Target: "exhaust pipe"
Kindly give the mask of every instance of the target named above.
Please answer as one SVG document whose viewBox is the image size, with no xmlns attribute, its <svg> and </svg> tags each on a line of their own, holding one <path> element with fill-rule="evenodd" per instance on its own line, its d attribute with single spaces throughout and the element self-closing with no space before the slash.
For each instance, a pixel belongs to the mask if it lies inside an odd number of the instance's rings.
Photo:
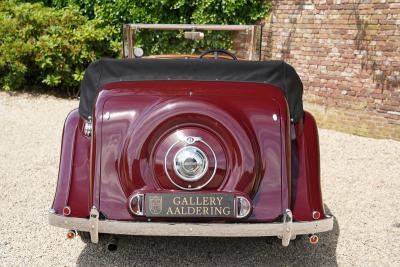
<svg viewBox="0 0 400 267">
<path fill-rule="evenodd" d="M 118 238 L 114 235 L 110 235 L 109 239 L 107 243 L 107 247 L 108 251 L 113 252 L 115 252 L 117 250 L 118 246 Z"/>
<path fill-rule="evenodd" d="M 309 241 L 312 245 L 316 245 L 319 241 L 319 237 L 316 235 L 314 234 L 309 236 Z"/>
<path fill-rule="evenodd" d="M 69 230 L 67 233 L 67 236 L 66 236 L 68 240 L 70 240 L 74 239 L 77 235 L 77 231 L 73 230 Z"/>
</svg>

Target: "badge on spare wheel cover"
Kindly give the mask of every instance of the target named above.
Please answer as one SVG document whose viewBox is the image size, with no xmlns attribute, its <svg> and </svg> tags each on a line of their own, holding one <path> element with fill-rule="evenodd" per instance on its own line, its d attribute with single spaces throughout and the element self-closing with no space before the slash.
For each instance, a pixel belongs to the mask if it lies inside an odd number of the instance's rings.
<svg viewBox="0 0 400 267">
<path fill-rule="evenodd" d="M 149 199 L 149 210 L 153 215 L 157 215 L 161 213 L 162 209 L 162 196 L 158 195 L 151 195 L 153 196 L 149 196 L 148 201 Z"/>
<path fill-rule="evenodd" d="M 195 142 L 202 141 L 202 138 L 201 137 L 189 136 L 182 136 L 181 135 L 180 140 L 186 142 L 188 144 L 194 144 Z"/>
</svg>

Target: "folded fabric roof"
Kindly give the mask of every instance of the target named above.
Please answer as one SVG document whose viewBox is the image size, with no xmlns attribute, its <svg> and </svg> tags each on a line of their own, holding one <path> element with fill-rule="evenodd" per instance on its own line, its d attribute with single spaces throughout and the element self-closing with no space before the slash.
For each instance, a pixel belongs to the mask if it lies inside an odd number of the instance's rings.
<svg viewBox="0 0 400 267">
<path fill-rule="evenodd" d="M 86 119 L 91 116 L 93 104 L 99 91 L 107 83 L 126 81 L 176 80 L 246 82 L 271 84 L 281 89 L 287 100 L 291 117 L 294 122 L 298 122 L 303 116 L 303 108 L 302 101 L 303 85 L 298 75 L 292 66 L 282 61 L 253 61 L 231 60 L 193 59 L 101 59 L 94 62 L 87 68 L 85 75 L 80 88 L 80 102 L 79 109 L 80 115 Z"/>
</svg>

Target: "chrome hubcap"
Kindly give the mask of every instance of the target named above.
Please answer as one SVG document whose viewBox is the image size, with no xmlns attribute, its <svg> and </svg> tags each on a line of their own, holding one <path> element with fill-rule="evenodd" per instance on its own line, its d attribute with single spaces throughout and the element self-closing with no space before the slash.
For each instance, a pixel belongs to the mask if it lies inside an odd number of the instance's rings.
<svg viewBox="0 0 400 267">
<path fill-rule="evenodd" d="M 207 171 L 208 167 L 208 160 L 205 153 L 197 147 L 193 146 L 186 146 L 179 150 L 175 155 L 173 165 L 175 173 L 182 179 L 188 182 L 192 182 L 197 181 L 203 177 Z"/>
</svg>

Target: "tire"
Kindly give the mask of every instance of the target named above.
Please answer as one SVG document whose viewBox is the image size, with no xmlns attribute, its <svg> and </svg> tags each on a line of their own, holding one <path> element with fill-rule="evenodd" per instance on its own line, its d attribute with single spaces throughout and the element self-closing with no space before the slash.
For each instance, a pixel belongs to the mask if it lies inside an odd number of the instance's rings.
<svg viewBox="0 0 400 267">
<path fill-rule="evenodd" d="M 87 244 L 90 243 L 91 243 L 91 239 L 90 234 L 91 233 L 87 232 L 78 231 L 78 234 L 83 242 Z"/>
</svg>

